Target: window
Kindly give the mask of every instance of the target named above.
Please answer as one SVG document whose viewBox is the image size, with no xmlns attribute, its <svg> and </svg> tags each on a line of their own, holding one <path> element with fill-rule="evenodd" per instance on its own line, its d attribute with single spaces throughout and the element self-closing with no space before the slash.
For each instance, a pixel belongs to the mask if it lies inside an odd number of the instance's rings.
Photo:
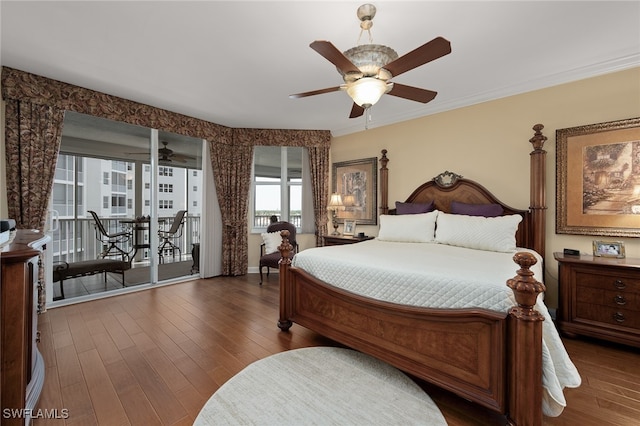
<svg viewBox="0 0 640 426">
<path fill-rule="evenodd" d="M 160 167 L 158 168 L 159 174 L 159 176 L 173 176 L 173 168 L 169 167 Z"/>
<path fill-rule="evenodd" d="M 309 223 L 313 227 L 313 209 L 303 212 L 303 205 L 308 205 L 306 198 L 311 198 L 311 191 L 302 191 L 303 175 L 307 173 L 308 155 L 306 149 L 301 147 L 273 147 L 257 146 L 254 150 L 252 191 L 252 222 L 254 231 L 264 230 L 268 226 L 270 217 L 275 214 L 279 220 L 291 222 L 298 228 L 302 228 L 304 223 Z"/>
<path fill-rule="evenodd" d="M 111 199 L 107 196 L 103 196 L 103 208 L 105 208 L 105 209 L 110 207 L 109 200 Z"/>
<path fill-rule="evenodd" d="M 131 179 L 127 179 L 127 190 L 133 190 L 133 180 Z"/>
<path fill-rule="evenodd" d="M 198 202 L 199 201 L 195 200 L 193 202 L 193 207 L 197 207 L 198 206 Z"/>
<path fill-rule="evenodd" d="M 193 174 L 194 178 L 196 176 L 198 176 L 198 171 L 197 170 L 193 170 Z"/>
<path fill-rule="evenodd" d="M 103 172 L 103 184 L 108 185 L 109 183 L 109 172 Z"/>
</svg>

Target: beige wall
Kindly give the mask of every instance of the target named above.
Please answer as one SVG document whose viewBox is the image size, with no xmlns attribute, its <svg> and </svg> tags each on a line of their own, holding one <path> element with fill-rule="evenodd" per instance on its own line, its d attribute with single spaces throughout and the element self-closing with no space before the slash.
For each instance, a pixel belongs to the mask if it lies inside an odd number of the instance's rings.
<svg viewBox="0 0 640 426">
<path fill-rule="evenodd" d="M 547 225 L 546 268 L 547 302 L 550 307 L 557 307 L 557 265 L 551 254 L 568 246 L 591 254 L 591 243 L 594 237 L 555 235 L 555 133 L 557 129 L 636 117 L 640 116 L 640 68 L 628 70 L 446 112 L 419 119 L 336 138 L 332 142 L 332 161 L 343 161 L 380 155 L 382 148 L 388 149 L 389 165 L 389 203 L 392 208 L 396 200 L 404 201 L 418 185 L 447 169 L 479 182 L 510 206 L 518 208 L 527 208 L 529 204 L 529 152 L 533 149 L 528 141 L 533 135 L 532 125 L 540 122 L 545 126 L 543 133 L 549 138 L 544 147 L 547 153 Z M 640 241 L 626 237 L 625 242 L 628 257 L 640 257 Z M 358 226 L 358 230 L 374 236 L 377 231 L 376 227 Z"/>
</svg>

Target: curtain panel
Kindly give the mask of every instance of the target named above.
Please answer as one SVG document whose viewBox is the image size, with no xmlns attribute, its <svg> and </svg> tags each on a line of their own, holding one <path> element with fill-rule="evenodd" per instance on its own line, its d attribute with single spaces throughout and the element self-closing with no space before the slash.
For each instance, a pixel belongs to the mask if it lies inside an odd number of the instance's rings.
<svg viewBox="0 0 640 426">
<path fill-rule="evenodd" d="M 48 207 L 53 185 L 57 160 L 61 139 L 64 111 L 53 106 L 39 105 L 16 100 L 8 100 L 6 104 L 5 117 L 5 151 L 7 167 L 6 171 L 7 177 L 6 184 L 8 215 L 16 221 L 16 228 L 44 230 Z M 46 286 L 38 285 L 38 303 L 40 312 L 46 312 Z M 41 266 L 38 270 L 38 282 L 45 283 L 45 268 Z M 44 265 L 41 253 L 40 264 Z"/>
<path fill-rule="evenodd" d="M 225 224 L 222 238 L 225 243 L 223 256 L 228 264 L 223 270 L 223 274 L 234 275 L 245 274 L 247 270 L 247 215 L 253 145 L 314 147 L 328 153 L 331 138 L 330 131 L 314 130 L 257 129 L 235 129 L 110 95 L 7 67 L 2 67 L 2 97 L 7 101 L 18 101 L 52 108 L 58 111 L 68 110 L 94 116 L 207 140 L 211 148 L 212 162 L 215 172 L 216 189 L 221 208 L 226 203 L 226 213 L 222 213 Z M 316 216 L 317 236 L 326 233 L 326 204 L 329 192 L 315 186 L 323 182 L 328 186 L 328 164 L 311 164 L 313 172 L 314 209 Z M 10 120 L 7 113 L 7 132 L 19 132 L 17 122 Z M 11 211 L 21 211 L 22 207 L 14 197 L 9 202 Z M 227 176 L 217 167 L 224 167 L 233 173 L 234 178 Z M 320 159 L 324 157 L 316 155 L 312 158 Z M 7 169 L 14 167 L 8 162 Z M 233 198 L 233 194 L 238 194 L 238 198 Z M 52 165 L 55 169 L 55 157 Z M 44 223 L 44 217 L 39 219 Z"/>
</svg>

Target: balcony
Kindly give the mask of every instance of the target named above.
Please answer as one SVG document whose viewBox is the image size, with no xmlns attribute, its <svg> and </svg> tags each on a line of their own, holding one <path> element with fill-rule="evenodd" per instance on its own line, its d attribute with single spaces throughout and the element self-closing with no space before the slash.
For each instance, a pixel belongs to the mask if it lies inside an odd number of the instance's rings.
<svg viewBox="0 0 640 426">
<path fill-rule="evenodd" d="M 59 219 L 59 229 L 52 234 L 53 257 L 54 263 L 63 261 L 68 263 L 97 258 L 105 248 L 96 236 L 93 220 L 89 218 L 84 219 Z M 181 253 L 180 260 L 185 261 L 191 261 L 192 243 L 199 243 L 200 227 L 200 216 L 186 216 L 182 236 L 175 242 Z M 120 222 L 122 218 L 100 218 L 108 233 L 123 231 L 128 226 Z M 132 262 L 132 268 L 140 265 L 149 266 L 149 249 L 143 249 Z M 173 216 L 159 218 L 160 228 L 169 228 L 173 220 Z M 131 240 L 121 246 L 124 251 L 130 253 L 134 252 Z M 148 238 L 152 238 L 147 231 L 144 243 L 149 243 Z"/>
</svg>

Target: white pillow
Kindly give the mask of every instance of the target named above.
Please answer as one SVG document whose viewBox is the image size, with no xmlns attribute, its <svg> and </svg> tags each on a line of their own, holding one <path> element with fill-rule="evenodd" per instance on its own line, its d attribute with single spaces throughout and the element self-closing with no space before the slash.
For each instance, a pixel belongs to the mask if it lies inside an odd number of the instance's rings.
<svg viewBox="0 0 640 426">
<path fill-rule="evenodd" d="M 437 210 L 427 213 L 408 215 L 380 215 L 380 229 L 377 239 L 383 241 L 406 242 L 433 242 L 435 235 L 435 227 L 438 211 Z"/>
<path fill-rule="evenodd" d="M 276 232 L 264 233 L 261 234 L 263 241 L 265 245 L 265 254 L 273 253 L 278 251 L 278 247 L 282 242 L 282 238 L 279 231 L 274 231 Z"/>
<path fill-rule="evenodd" d="M 508 252 L 515 251 L 516 247 L 515 233 L 522 219 L 522 215 L 510 215 L 494 217 L 485 217 L 442 213 L 438 214 L 435 238 L 436 242 L 451 245 L 483 250 L 502 252 Z"/>
</svg>

